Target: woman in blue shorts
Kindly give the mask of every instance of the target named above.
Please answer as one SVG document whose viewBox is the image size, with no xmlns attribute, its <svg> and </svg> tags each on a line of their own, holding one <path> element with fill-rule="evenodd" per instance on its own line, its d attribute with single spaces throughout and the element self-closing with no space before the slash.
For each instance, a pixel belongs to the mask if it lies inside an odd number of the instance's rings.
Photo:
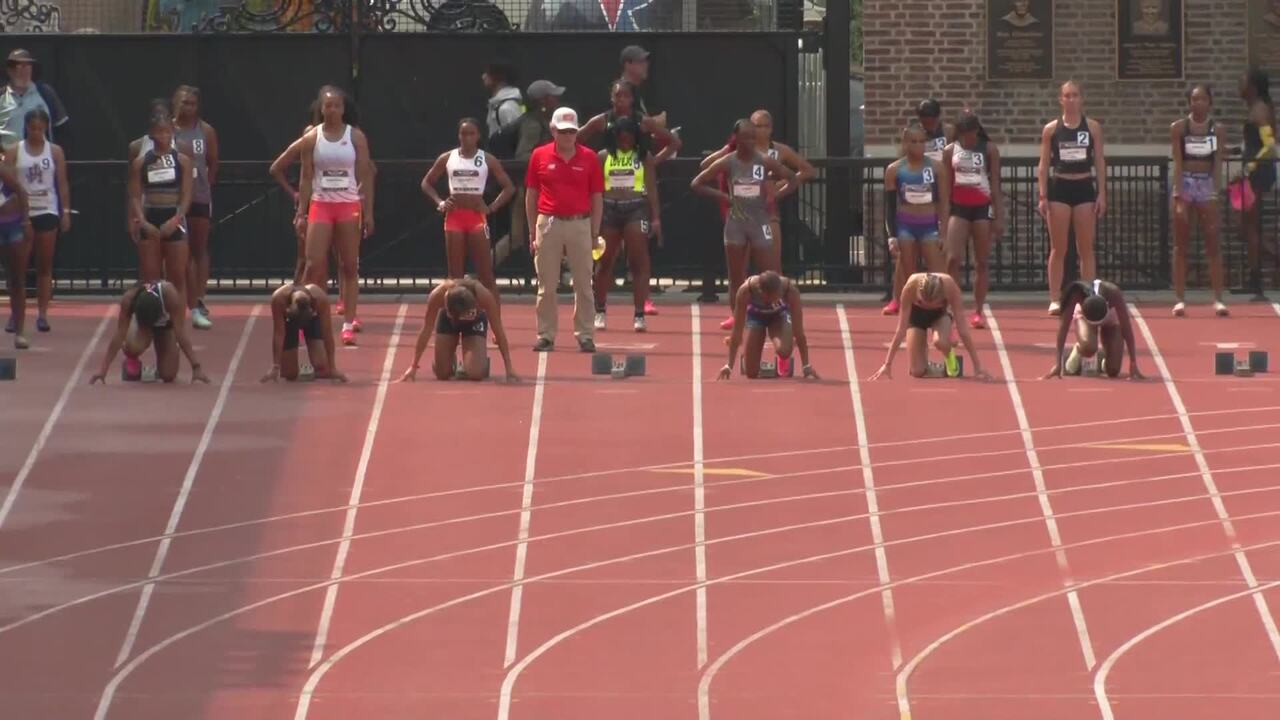
<svg viewBox="0 0 1280 720">
<path fill-rule="evenodd" d="M 888 166 L 884 174 L 885 221 L 890 251 L 897 257 L 898 264 L 908 269 L 900 275 L 904 278 L 914 272 L 921 256 L 930 272 L 945 273 L 946 265 L 939 228 L 939 219 L 949 217 L 950 183 L 944 181 L 945 165 L 926 156 L 926 133 L 920 124 L 914 122 L 903 130 L 902 141 L 904 156 Z M 894 287 L 895 297 L 901 293 L 901 287 Z"/>
<path fill-rule="evenodd" d="M 1223 263 L 1219 240 L 1218 198 L 1223 156 L 1220 151 L 1225 141 L 1223 133 L 1210 116 L 1213 103 L 1212 92 L 1208 85 L 1195 85 L 1187 94 L 1190 113 L 1171 125 L 1171 146 L 1174 165 L 1173 199 L 1174 231 L 1173 281 L 1176 300 L 1172 313 L 1178 317 L 1185 316 L 1185 290 L 1191 213 L 1195 213 L 1203 236 L 1215 311 L 1218 316 L 1227 316 L 1229 312 L 1223 301 Z"/>
<path fill-rule="evenodd" d="M 727 341 L 729 348 L 728 363 L 719 371 L 718 380 L 730 379 L 739 348 L 742 346 L 745 326 L 746 340 L 743 357 L 745 375 L 749 378 L 758 377 L 766 334 L 773 344 L 778 361 L 778 375 L 789 375 L 792 351 L 797 348 L 801 357 L 803 377 L 817 379 L 818 375 L 809 362 L 809 353 L 803 322 L 803 310 L 800 294 L 792 281 L 771 270 L 746 279 L 739 288 L 734 304 L 735 320 L 732 332 Z"/>
</svg>

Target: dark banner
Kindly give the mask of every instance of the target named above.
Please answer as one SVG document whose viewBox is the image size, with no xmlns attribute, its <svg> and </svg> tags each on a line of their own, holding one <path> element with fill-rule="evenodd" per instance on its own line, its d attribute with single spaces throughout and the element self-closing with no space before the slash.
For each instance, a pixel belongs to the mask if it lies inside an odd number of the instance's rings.
<svg viewBox="0 0 1280 720">
<path fill-rule="evenodd" d="M 1273 75 L 1280 72 L 1280 0 L 1248 0 L 1248 47 L 1250 64 L 1270 71 Z"/>
<path fill-rule="evenodd" d="M 1040 80 L 1053 78 L 1054 68 L 1053 0 L 987 0 L 987 78 L 993 80 Z"/>
<path fill-rule="evenodd" d="M 1183 61 L 1185 48 L 1183 0 L 1117 0 L 1117 77 L 1123 80 L 1182 79 L 1184 72 Z"/>
</svg>

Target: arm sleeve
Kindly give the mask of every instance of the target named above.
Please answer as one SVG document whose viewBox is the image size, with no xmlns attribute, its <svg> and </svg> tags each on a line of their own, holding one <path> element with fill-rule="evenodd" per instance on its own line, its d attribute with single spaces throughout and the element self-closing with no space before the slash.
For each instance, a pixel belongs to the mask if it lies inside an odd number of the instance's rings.
<svg viewBox="0 0 1280 720">
<path fill-rule="evenodd" d="M 896 237 L 898 232 L 897 222 L 896 218 L 898 202 L 898 194 L 896 190 L 884 190 L 885 198 L 884 202 L 885 214 L 885 227 L 888 238 Z"/>
</svg>

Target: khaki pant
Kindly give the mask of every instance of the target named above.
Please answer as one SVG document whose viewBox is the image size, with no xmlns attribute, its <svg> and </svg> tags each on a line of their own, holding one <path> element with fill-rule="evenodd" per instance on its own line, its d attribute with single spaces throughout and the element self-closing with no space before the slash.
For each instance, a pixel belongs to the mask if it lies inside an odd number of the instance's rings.
<svg viewBox="0 0 1280 720">
<path fill-rule="evenodd" d="M 593 320 L 594 304 L 592 292 L 592 239 L 589 219 L 565 220 L 539 215 L 536 222 L 536 237 L 538 246 L 535 258 L 535 266 L 539 284 L 536 303 L 537 336 L 554 342 L 558 326 L 556 291 L 560 277 L 560 260 L 564 255 L 568 258 L 575 297 L 574 310 L 574 335 L 579 342 L 593 338 Z"/>
</svg>

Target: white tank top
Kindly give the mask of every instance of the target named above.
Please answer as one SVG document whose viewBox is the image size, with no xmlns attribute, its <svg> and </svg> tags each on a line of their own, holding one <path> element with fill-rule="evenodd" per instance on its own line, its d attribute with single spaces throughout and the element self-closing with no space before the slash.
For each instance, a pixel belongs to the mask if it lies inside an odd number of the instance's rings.
<svg viewBox="0 0 1280 720">
<path fill-rule="evenodd" d="M 463 158 L 458 148 L 450 153 L 446 166 L 450 194 L 483 195 L 487 185 L 488 175 L 488 168 L 485 154 L 483 150 L 478 150 L 473 158 Z"/>
<path fill-rule="evenodd" d="M 57 192 L 55 169 L 50 143 L 46 142 L 41 153 L 33 156 L 28 152 L 25 141 L 18 144 L 16 163 L 18 176 L 29 196 L 29 216 L 34 217 L 44 215 L 59 215 L 59 200 Z"/>
<path fill-rule="evenodd" d="M 313 157 L 314 167 L 312 200 L 316 202 L 358 202 L 360 198 L 357 186 L 356 169 L 356 152 L 352 138 L 351 126 L 345 126 L 340 141 L 332 142 L 326 139 L 322 126 L 316 130 L 316 140 Z"/>
</svg>

